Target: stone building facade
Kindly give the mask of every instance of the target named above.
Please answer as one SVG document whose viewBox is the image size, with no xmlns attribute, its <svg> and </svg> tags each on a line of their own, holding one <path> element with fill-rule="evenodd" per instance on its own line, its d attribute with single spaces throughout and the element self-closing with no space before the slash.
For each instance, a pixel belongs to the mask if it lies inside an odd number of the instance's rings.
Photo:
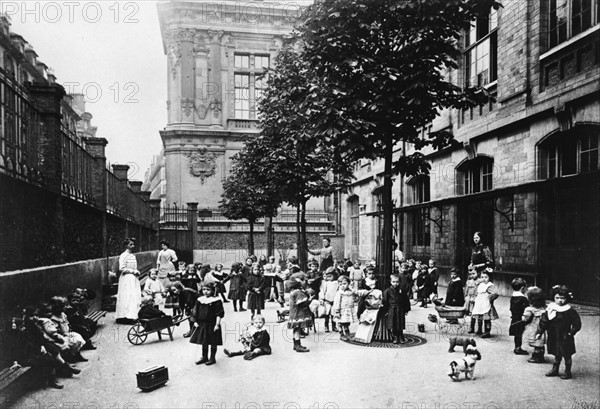
<svg viewBox="0 0 600 409">
<path fill-rule="evenodd" d="M 462 86 L 480 85 L 486 87 L 495 97 L 496 101 L 474 109 L 443 112 L 423 133 L 444 129 L 451 130 L 460 145 L 437 152 L 426 152 L 432 166 L 430 175 L 407 179 L 398 175 L 394 181 L 395 236 L 406 256 L 425 260 L 433 256 L 444 270 L 457 266 L 464 273 L 469 262 L 473 232 L 480 231 L 494 255 L 496 268 L 495 280 L 504 293 L 509 293 L 509 282 L 518 275 L 546 289 L 557 283 L 570 285 L 578 300 L 597 304 L 599 300 L 600 242 L 599 164 L 598 149 L 600 134 L 600 14 L 598 1 L 562 0 L 502 1 L 503 7 L 477 22 L 463 38 L 463 54 L 458 69 L 447 73 L 452 82 Z M 376 257 L 380 227 L 379 190 L 382 185 L 383 161 L 363 161 L 355 165 L 357 178 L 348 194 L 343 195 L 341 207 L 346 256 L 362 260 Z M 402 146 L 397 146 L 395 156 L 402 155 Z"/>
<path fill-rule="evenodd" d="M 160 133 L 163 143 L 163 151 L 149 172 L 148 186 L 161 184 L 165 189 L 163 204 L 172 207 L 164 212 L 164 231 L 178 228 L 168 220 L 168 216 L 185 208 L 188 203 L 196 203 L 199 211 L 197 236 L 193 244 L 195 250 L 225 251 L 238 250 L 242 261 L 246 253 L 249 225 L 245 220 L 231 221 L 222 216 L 218 208 L 223 190 L 222 186 L 231 171 L 232 157 L 243 148 L 243 139 L 259 134 L 257 102 L 266 85 L 266 78 L 260 76 L 272 65 L 285 37 L 289 36 L 302 8 L 313 2 L 305 0 L 290 2 L 243 2 L 228 0 L 220 2 L 208 1 L 164 3 L 157 5 L 164 50 L 167 60 L 168 98 L 167 102 L 168 122 Z M 320 235 L 331 235 L 335 233 L 334 219 L 324 210 L 324 198 L 312 198 L 307 204 L 307 230 L 314 247 L 321 242 Z M 296 210 L 284 205 L 272 225 L 275 236 L 274 248 L 288 249 L 294 241 Z M 263 221 L 259 220 L 255 227 L 257 252 L 266 247 Z M 164 179 L 157 171 L 164 165 Z"/>
</svg>

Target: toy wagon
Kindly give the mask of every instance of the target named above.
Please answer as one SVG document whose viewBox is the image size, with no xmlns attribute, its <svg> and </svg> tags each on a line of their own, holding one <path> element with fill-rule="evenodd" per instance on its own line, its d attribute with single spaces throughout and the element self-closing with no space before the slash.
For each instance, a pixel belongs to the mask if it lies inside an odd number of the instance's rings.
<svg viewBox="0 0 600 409">
<path fill-rule="evenodd" d="M 435 306 L 435 308 L 440 318 L 446 319 L 448 321 L 444 322 L 441 321 L 437 324 L 441 331 L 445 331 L 456 330 L 457 334 L 466 324 L 464 317 L 466 316 L 468 311 L 466 307 Z"/>
<path fill-rule="evenodd" d="M 182 315 L 181 315 L 173 317 L 171 316 L 166 316 L 150 319 L 139 319 L 137 323 L 130 328 L 127 334 L 128 341 L 132 344 L 137 345 L 143 344 L 146 340 L 148 335 L 154 332 L 157 333 L 159 340 L 162 340 L 162 335 L 168 335 L 171 341 L 173 341 L 173 327 L 178 325 L 185 320 L 188 318 Z M 162 332 L 166 329 L 166 333 Z"/>
</svg>

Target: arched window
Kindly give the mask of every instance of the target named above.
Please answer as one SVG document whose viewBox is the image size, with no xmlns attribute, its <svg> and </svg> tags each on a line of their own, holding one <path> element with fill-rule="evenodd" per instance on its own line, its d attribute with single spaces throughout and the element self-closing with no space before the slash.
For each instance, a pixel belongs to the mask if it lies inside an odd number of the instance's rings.
<svg viewBox="0 0 600 409">
<path fill-rule="evenodd" d="M 409 187 L 409 192 L 408 199 L 411 204 L 425 203 L 430 201 L 430 179 L 429 175 L 421 175 L 410 178 L 406 183 Z"/>
<path fill-rule="evenodd" d="M 488 191 L 493 189 L 493 158 L 485 156 L 478 156 L 474 158 L 463 162 L 457 167 L 457 184 L 456 186 L 458 194 L 462 194 L 464 195 Z"/>
<path fill-rule="evenodd" d="M 540 173 L 539 177 L 542 179 L 547 179 L 595 171 L 599 169 L 599 158 L 598 151 L 600 136 L 600 126 L 588 125 L 580 125 L 566 132 L 557 132 L 545 138 L 539 145 Z"/>
</svg>

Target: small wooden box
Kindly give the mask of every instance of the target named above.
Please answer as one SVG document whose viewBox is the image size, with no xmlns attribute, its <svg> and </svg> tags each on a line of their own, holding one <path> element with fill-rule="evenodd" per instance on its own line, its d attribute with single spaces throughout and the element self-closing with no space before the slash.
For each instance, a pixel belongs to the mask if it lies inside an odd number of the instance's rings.
<svg viewBox="0 0 600 409">
<path fill-rule="evenodd" d="M 167 383 L 169 379 L 168 372 L 168 368 L 165 366 L 154 366 L 142 370 L 137 373 L 137 386 L 143 391 L 149 391 L 159 387 L 163 386 Z"/>
</svg>

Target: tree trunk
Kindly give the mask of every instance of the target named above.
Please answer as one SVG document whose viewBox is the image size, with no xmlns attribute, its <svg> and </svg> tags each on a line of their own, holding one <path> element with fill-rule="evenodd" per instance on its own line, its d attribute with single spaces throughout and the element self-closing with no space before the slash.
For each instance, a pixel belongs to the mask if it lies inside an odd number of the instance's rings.
<svg viewBox="0 0 600 409">
<path fill-rule="evenodd" d="M 266 248 L 267 258 L 273 255 L 272 252 L 272 248 L 271 244 L 272 240 L 272 217 L 265 217 L 264 220 L 264 227 L 266 242 Z"/>
<path fill-rule="evenodd" d="M 393 271 L 393 255 L 392 251 L 393 233 L 393 214 L 392 191 L 392 175 L 393 153 L 393 141 L 390 136 L 386 142 L 385 159 L 383 197 L 383 244 L 381 249 L 382 261 L 382 265 L 380 271 L 382 272 L 383 288 L 387 288 L 387 284 L 389 284 L 389 278 Z"/>
<path fill-rule="evenodd" d="M 254 220 L 249 220 L 250 229 L 249 236 L 248 250 L 249 254 L 248 253 L 249 256 L 254 254 Z"/>
<path fill-rule="evenodd" d="M 307 253 L 308 245 L 307 247 L 306 226 L 306 216 L 305 218 L 306 210 L 306 199 L 301 204 L 301 209 L 300 228 L 301 236 L 300 241 L 301 245 L 299 251 L 300 256 L 299 260 L 300 266 L 303 271 L 307 271 L 307 260 L 308 256 Z"/>
<path fill-rule="evenodd" d="M 299 259 L 300 261 L 300 255 L 301 239 L 301 235 L 300 214 L 300 206 L 298 203 L 296 207 L 297 212 L 296 223 L 296 232 L 297 237 L 296 242 L 296 247 L 298 263 L 300 264 Z"/>
</svg>

